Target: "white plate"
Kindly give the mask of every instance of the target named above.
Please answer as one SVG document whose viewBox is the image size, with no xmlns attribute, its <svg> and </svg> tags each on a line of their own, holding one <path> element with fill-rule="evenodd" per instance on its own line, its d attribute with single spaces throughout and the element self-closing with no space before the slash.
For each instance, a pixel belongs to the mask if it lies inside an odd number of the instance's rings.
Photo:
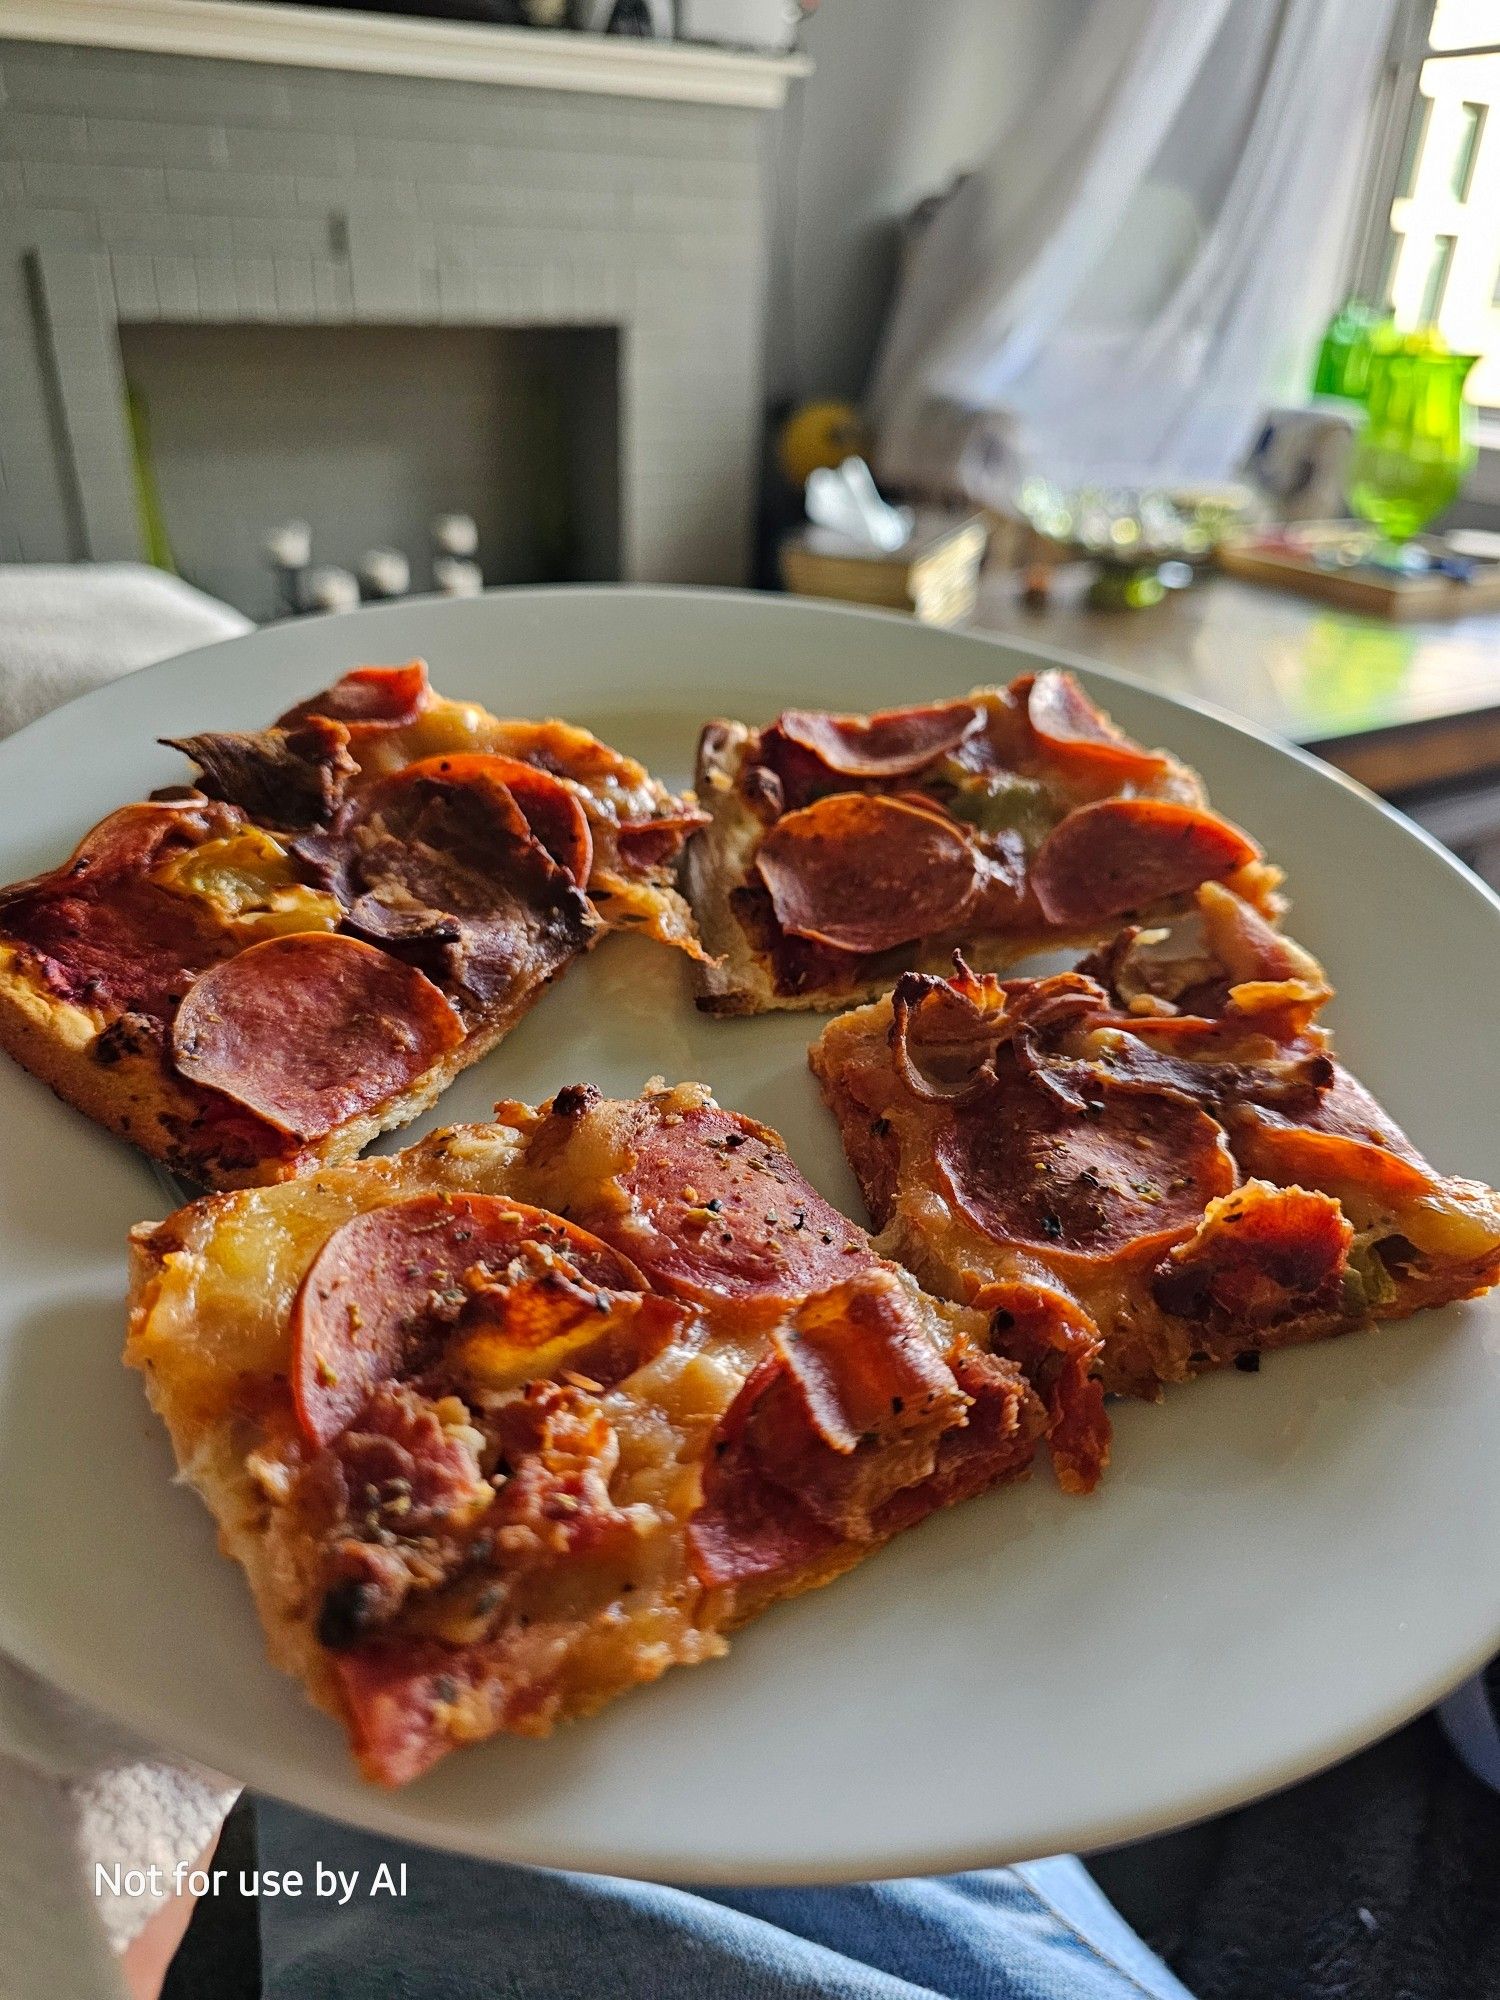
<svg viewBox="0 0 1500 2000">
<path fill-rule="evenodd" d="M 1093 1499 L 1064 1499 L 1046 1475 L 933 1519 L 835 1587 L 779 1609 L 737 1638 L 727 1661 L 679 1673 L 544 1743 L 502 1742 L 456 1755 L 401 1795 L 382 1795 L 356 1777 L 337 1729 L 265 1662 L 247 1595 L 194 1495 L 169 1483 L 169 1448 L 119 1359 L 126 1226 L 164 1207 L 153 1172 L 7 1062 L 0 1065 L 0 1644 L 97 1707 L 261 1789 L 366 1826 L 497 1858 L 685 1880 L 782 1880 L 938 1871 L 1120 1841 L 1227 1807 L 1350 1752 L 1438 1697 L 1500 1644 L 1500 1316 L 1492 1301 L 1271 1360 L 1256 1378 L 1231 1373 L 1116 1412 L 1115 1464 Z M 274 629 L 169 662 L 99 691 L 0 745 L 0 881 L 55 863 L 94 818 L 183 771 L 158 734 L 256 725 L 359 661 L 428 657 L 438 686 L 507 712 L 567 714 L 684 781 L 700 719 L 719 712 L 758 721 L 793 703 L 864 709 L 956 693 L 1024 668 L 1022 649 L 790 600 L 650 591 L 564 591 L 410 605 Z M 1204 772 L 1218 806 L 1259 833 L 1289 870 L 1297 933 L 1331 965 L 1344 1054 L 1442 1167 L 1500 1180 L 1491 1041 L 1500 972 L 1500 905 L 1439 850 L 1351 785 L 1226 721 L 1099 675 L 1094 689 L 1136 736 L 1168 745 Z M 494 1096 L 542 1097 L 575 1078 L 631 1094 L 653 1073 L 706 1079 L 722 1099 L 778 1126 L 813 1182 L 856 1214 L 858 1198 L 802 1061 L 814 1017 L 718 1022 L 696 1015 L 678 959 L 637 940 L 611 942 L 447 1094 L 440 1121 L 483 1116 Z"/>
</svg>

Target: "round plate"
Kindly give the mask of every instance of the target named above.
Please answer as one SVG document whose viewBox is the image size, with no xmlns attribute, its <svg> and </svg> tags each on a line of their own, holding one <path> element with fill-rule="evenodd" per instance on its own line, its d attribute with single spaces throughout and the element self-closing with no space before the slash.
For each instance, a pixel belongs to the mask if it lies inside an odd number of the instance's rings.
<svg viewBox="0 0 1500 2000">
<path fill-rule="evenodd" d="M 1170 1392 L 1162 1406 L 1117 1406 L 1115 1462 L 1097 1495 L 1065 1499 L 1046 1475 L 934 1518 L 832 1588 L 777 1609 L 736 1638 L 728 1660 L 667 1678 L 545 1742 L 502 1741 L 457 1754 L 401 1794 L 384 1794 L 359 1779 L 337 1729 L 266 1663 L 247 1593 L 192 1492 L 172 1484 L 169 1446 L 120 1358 L 125 1230 L 165 1206 L 152 1170 L 6 1061 L 0 1068 L 0 1645 L 98 1708 L 237 1778 L 324 1813 L 485 1857 L 682 1880 L 786 1880 L 945 1871 L 1137 1837 L 1238 1803 L 1350 1752 L 1433 1701 L 1500 1644 L 1500 1313 L 1490 1301 L 1271 1359 L 1257 1377 L 1232 1373 Z M 276 628 L 173 660 L 95 692 L 0 745 L 0 881 L 53 865 L 104 812 L 184 773 L 158 735 L 258 725 L 358 662 L 427 657 L 438 688 L 513 714 L 558 713 L 590 726 L 676 783 L 688 780 L 698 724 L 713 713 L 764 721 L 786 704 L 872 710 L 1006 680 L 1035 657 L 1019 647 L 787 599 L 658 591 L 572 590 L 421 603 Z M 1443 1169 L 1500 1180 L 1491 1088 L 1493 997 L 1500 988 L 1500 905 L 1438 848 L 1348 782 L 1224 719 L 1092 672 L 1084 677 L 1128 730 L 1199 767 L 1219 808 L 1258 833 L 1289 872 L 1295 930 L 1331 967 L 1342 1053 Z M 496 1096 L 539 1099 L 574 1079 L 631 1095 L 653 1074 L 706 1080 L 723 1100 L 777 1126 L 813 1183 L 855 1215 L 859 1200 L 803 1062 L 817 1016 L 713 1021 L 694 1012 L 685 962 L 643 941 L 617 939 L 568 975 L 500 1049 L 458 1080 L 428 1124 L 483 1117 Z"/>
</svg>

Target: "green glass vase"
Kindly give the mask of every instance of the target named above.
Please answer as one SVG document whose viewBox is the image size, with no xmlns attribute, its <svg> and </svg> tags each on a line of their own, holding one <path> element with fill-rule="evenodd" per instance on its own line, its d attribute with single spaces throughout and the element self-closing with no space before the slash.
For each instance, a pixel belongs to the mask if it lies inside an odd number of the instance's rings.
<svg viewBox="0 0 1500 2000">
<path fill-rule="evenodd" d="M 1351 299 L 1339 310 L 1326 331 L 1318 354 L 1312 390 L 1314 398 L 1333 398 L 1362 403 L 1366 390 L 1369 360 L 1373 343 L 1391 328 L 1390 315 L 1358 299 Z"/>
<path fill-rule="evenodd" d="M 1448 352 L 1437 336 L 1427 331 L 1373 344 L 1368 358 L 1365 391 L 1366 421 L 1351 458 L 1348 495 L 1354 511 L 1373 525 L 1388 544 L 1400 545 L 1411 539 L 1456 498 L 1475 459 L 1462 388 L 1478 357 Z"/>
</svg>

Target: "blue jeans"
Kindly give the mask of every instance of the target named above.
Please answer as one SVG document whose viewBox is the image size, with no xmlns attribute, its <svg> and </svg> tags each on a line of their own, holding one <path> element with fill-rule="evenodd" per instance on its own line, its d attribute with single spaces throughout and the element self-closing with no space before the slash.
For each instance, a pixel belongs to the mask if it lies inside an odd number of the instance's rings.
<svg viewBox="0 0 1500 2000">
<path fill-rule="evenodd" d="M 1066 1855 L 998 1871 L 827 1888 L 694 1890 L 479 1863 L 379 1839 L 263 1801 L 258 1808 L 261 1866 L 301 1870 L 310 1884 L 317 1864 L 359 1874 L 348 1902 L 308 1895 L 260 1904 L 264 2000 L 687 2000 L 1112 2000 L 1192 2000 L 1186 1990 L 1116 1913 L 1077 1860 Z M 397 1885 L 405 1863 L 405 1895 L 368 1894 L 382 1862 Z"/>
</svg>

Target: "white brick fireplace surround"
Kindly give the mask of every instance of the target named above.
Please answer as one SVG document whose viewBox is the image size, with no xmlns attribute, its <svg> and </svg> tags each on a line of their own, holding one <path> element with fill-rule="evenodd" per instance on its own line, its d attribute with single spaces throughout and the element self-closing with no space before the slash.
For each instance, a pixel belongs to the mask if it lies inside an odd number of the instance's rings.
<svg viewBox="0 0 1500 2000">
<path fill-rule="evenodd" d="M 588 37 L 218 0 L 7 0 L 0 8 L 0 561 L 118 560 L 143 554 L 123 357 L 147 353 L 154 328 L 168 357 L 217 351 L 182 330 L 232 327 L 240 368 L 256 327 L 342 329 L 336 352 L 357 355 L 360 329 L 533 330 L 606 330 L 611 384 L 589 407 L 610 409 L 615 436 L 567 440 L 586 487 L 609 480 L 611 494 L 583 502 L 608 514 L 617 576 L 632 581 L 740 582 L 746 566 L 761 414 L 768 118 L 803 62 Z M 222 467 L 211 449 L 171 467 L 178 507 Z M 153 406 L 181 364 L 161 362 L 152 377 Z M 490 415 L 501 436 L 513 383 Z M 152 432 L 173 428 L 155 405 Z M 225 411 L 226 439 L 245 427 Z"/>
</svg>

